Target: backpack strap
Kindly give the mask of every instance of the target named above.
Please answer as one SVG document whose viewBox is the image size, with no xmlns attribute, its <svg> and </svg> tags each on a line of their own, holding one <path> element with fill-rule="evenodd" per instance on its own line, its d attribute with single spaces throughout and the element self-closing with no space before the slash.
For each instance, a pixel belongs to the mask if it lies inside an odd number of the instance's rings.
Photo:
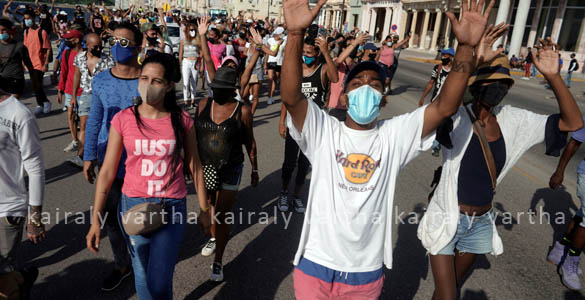
<svg viewBox="0 0 585 300">
<path fill-rule="evenodd" d="M 478 134 L 481 146 L 491 179 L 492 189 L 495 195 L 496 192 L 497 178 L 495 160 L 492 152 L 483 129 L 479 123 L 479 120 L 474 117 L 468 107 L 464 105 L 464 106 L 469 117 L 472 122 L 473 127 Z"/>
</svg>

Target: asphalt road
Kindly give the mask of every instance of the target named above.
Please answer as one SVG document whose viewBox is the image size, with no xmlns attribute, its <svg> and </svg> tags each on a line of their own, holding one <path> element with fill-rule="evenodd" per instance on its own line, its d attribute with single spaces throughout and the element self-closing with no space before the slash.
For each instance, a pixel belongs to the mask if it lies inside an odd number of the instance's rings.
<svg viewBox="0 0 585 300">
<path fill-rule="evenodd" d="M 234 212 L 243 214 L 243 224 L 235 225 L 224 258 L 225 283 L 217 284 L 208 281 L 212 258 L 199 255 L 205 240 L 195 224 L 188 226 L 174 278 L 174 294 L 176 299 L 293 299 L 292 260 L 298 244 L 303 218 L 301 214 L 282 215 L 276 212 L 275 201 L 280 189 L 280 169 L 283 158 L 284 142 L 277 133 L 280 104 L 266 106 L 264 96 L 255 117 L 255 134 L 258 145 L 259 168 L 261 181 L 257 188 L 250 187 L 250 164 L 246 162 L 240 191 Z M 556 165 L 558 159 L 544 156 L 544 145 L 537 145 L 527 153 L 499 187 L 494 204 L 499 215 L 498 229 L 504 243 L 504 255 L 480 257 L 462 290 L 462 299 L 585 299 L 580 293 L 570 292 L 562 286 L 554 267 L 544 260 L 554 237 L 560 237 L 573 213 L 579 206 L 575 192 L 576 168 L 585 151 L 581 148 L 566 172 L 566 191 L 553 191 L 547 188 L 548 180 Z M 93 255 L 85 247 L 85 236 L 89 227 L 90 211 L 95 187 L 85 181 L 80 169 L 65 162 L 72 155 L 61 151 L 71 140 L 64 114 L 55 102 L 56 89 L 48 91 L 54 105 L 52 114 L 39 119 L 46 169 L 46 195 L 44 208 L 51 216 L 47 240 L 37 246 L 25 241 L 18 254 L 23 262 L 40 267 L 40 276 L 32 292 L 32 299 L 136 299 L 132 278 L 115 292 L 105 293 L 100 291 L 101 282 L 114 266 L 108 240 L 104 237 L 99 255 Z M 422 155 L 403 170 L 398 180 L 393 232 L 394 242 L 394 265 L 392 270 L 386 270 L 386 280 L 382 299 L 430 299 L 434 288 L 430 267 L 424 250 L 416 236 L 417 225 L 412 222 L 423 213 L 433 172 L 441 163 L 428 152 Z M 393 85 L 394 95 L 380 117 L 387 118 L 414 110 L 433 65 L 405 60 L 403 56 Z M 535 80 L 528 82 L 518 79 L 504 103 L 546 114 L 557 112 L 558 108 L 551 91 L 546 90 Z M 577 95 L 583 95 L 585 83 L 574 83 L 572 91 Z M 189 211 L 196 211 L 195 197 L 191 190 L 188 200 Z M 32 109 L 35 105 L 31 94 L 26 94 L 23 101 Z M 542 214 L 551 214 L 551 222 L 539 223 Z M 577 96 L 580 108 L 585 113 L 585 97 Z M 536 215 L 529 218 L 529 210 L 537 211 Z M 395 217 L 402 212 L 403 224 Z M 256 212 L 248 220 L 248 212 Z M 303 192 L 306 198 L 308 184 Z"/>
</svg>

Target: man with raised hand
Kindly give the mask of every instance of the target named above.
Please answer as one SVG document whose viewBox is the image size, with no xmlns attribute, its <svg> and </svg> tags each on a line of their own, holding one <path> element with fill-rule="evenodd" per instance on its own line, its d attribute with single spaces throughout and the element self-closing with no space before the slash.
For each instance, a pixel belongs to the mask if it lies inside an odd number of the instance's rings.
<svg viewBox="0 0 585 300">
<path fill-rule="evenodd" d="M 377 120 L 380 108 L 387 103 L 383 95 L 386 73 L 377 63 L 366 61 L 355 66 L 346 76 L 340 101 L 348 107 L 348 114 L 344 124 L 328 115 L 313 102 L 307 100 L 301 90 L 302 74 L 301 57 L 305 32 L 327 0 L 320 0 L 313 9 L 309 9 L 309 0 L 285 0 L 283 4 L 285 18 L 289 34 L 285 51 L 281 84 L 282 100 L 288 112 L 287 124 L 290 134 L 312 164 L 313 172 L 304 224 L 297 253 L 295 257 L 294 285 L 296 299 L 343 297 L 366 299 L 378 299 L 383 283 L 383 263 L 391 269 L 392 255 L 391 220 L 396 179 L 400 169 L 432 145 L 435 130 L 443 120 L 457 111 L 466 87 L 457 82 L 467 82 L 476 65 L 474 49 L 479 43 L 486 27 L 487 19 L 494 4 L 491 0 L 483 15 L 484 0 L 473 0 L 470 8 L 463 3 L 461 21 L 448 11 L 458 43 L 451 74 L 446 80 L 437 100 L 412 112 L 386 120 Z"/>
</svg>

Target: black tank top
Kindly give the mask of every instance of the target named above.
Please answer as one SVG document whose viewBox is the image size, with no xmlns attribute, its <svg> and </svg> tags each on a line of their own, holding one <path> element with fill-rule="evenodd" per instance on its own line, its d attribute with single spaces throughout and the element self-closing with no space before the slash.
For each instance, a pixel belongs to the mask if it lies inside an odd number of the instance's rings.
<svg viewBox="0 0 585 300">
<path fill-rule="evenodd" d="M 322 78 L 322 72 L 321 72 L 323 65 L 320 65 L 311 75 L 307 77 L 303 77 L 302 84 L 302 92 L 307 99 L 307 100 L 315 102 L 320 108 L 323 108 L 325 102 L 324 97 L 326 93 L 326 89 L 323 85 Z"/>
<path fill-rule="evenodd" d="M 198 143 L 198 149 L 201 161 L 203 165 L 213 165 L 220 169 L 228 169 L 239 165 L 244 162 L 244 154 L 242 149 L 242 145 L 246 139 L 246 132 L 241 120 L 241 103 L 238 102 L 236 108 L 231 116 L 219 125 L 213 122 L 211 118 L 211 109 L 213 101 L 209 99 L 204 109 L 196 119 L 195 123 Z"/>
<path fill-rule="evenodd" d="M 494 194 L 488 167 L 483 154 L 480 141 L 477 135 L 473 134 L 472 138 L 461 161 L 458 180 L 458 201 L 464 204 L 476 206 L 484 206 L 489 204 L 493 201 Z M 496 173 L 498 177 L 506 162 L 506 147 L 503 135 L 497 140 L 489 143 L 495 161 Z"/>
</svg>

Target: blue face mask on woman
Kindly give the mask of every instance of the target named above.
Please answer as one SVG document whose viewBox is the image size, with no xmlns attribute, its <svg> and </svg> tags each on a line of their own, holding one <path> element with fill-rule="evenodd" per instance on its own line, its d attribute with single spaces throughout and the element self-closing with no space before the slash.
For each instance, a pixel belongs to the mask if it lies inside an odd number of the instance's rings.
<svg viewBox="0 0 585 300">
<path fill-rule="evenodd" d="M 8 33 L 2 33 L 4 34 L 0 34 L 0 40 L 4 40 L 2 41 L 8 40 L 10 36 L 9 35 Z"/>
<path fill-rule="evenodd" d="M 361 125 L 365 125 L 369 124 L 377 118 L 379 114 L 379 106 L 382 98 L 382 94 L 371 86 L 366 84 L 352 91 L 347 94 L 349 101 L 349 108 L 348 112 L 351 118 L 357 123 Z"/>
<path fill-rule="evenodd" d="M 24 23 L 26 27 L 30 27 L 34 24 L 33 23 L 32 19 L 26 19 L 25 18 Z"/>
<path fill-rule="evenodd" d="M 307 65 L 311 65 L 316 59 L 316 57 L 313 57 L 303 56 L 303 62 Z"/>
<path fill-rule="evenodd" d="M 111 54 L 115 61 L 122 64 L 127 62 L 132 58 L 134 57 L 134 53 L 133 53 L 136 48 L 137 47 L 129 47 L 131 46 L 125 47 L 125 48 L 120 45 L 120 43 L 116 43 L 111 49 Z"/>
</svg>

